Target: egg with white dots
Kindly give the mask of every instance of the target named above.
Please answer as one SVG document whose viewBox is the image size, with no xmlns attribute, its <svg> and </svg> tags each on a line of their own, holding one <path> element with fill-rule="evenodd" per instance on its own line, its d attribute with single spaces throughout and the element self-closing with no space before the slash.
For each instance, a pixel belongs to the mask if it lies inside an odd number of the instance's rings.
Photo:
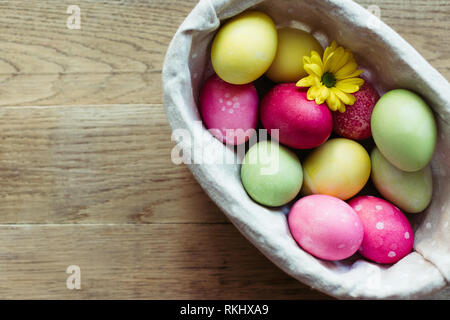
<svg viewBox="0 0 450 320">
<path fill-rule="evenodd" d="M 401 210 L 389 202 L 380 198 L 369 196 L 360 196 L 351 200 L 349 204 L 355 211 L 361 220 L 364 230 L 364 235 L 359 252 L 366 258 L 372 261 L 383 264 L 393 264 L 400 260 L 412 251 L 414 240 L 413 230 L 408 220 Z"/>
<path fill-rule="evenodd" d="M 253 84 L 239 85 L 230 84 L 220 79 L 217 75 L 213 75 L 206 81 L 201 90 L 199 101 L 199 109 L 204 124 L 217 139 L 227 144 L 237 145 L 245 143 L 255 132 L 258 120 L 258 95 L 256 89 Z"/>
</svg>

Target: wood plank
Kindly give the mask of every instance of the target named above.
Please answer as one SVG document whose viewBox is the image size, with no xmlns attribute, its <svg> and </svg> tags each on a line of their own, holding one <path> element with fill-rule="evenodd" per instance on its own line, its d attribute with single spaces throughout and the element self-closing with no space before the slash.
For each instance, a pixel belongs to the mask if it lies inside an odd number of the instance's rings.
<svg viewBox="0 0 450 320">
<path fill-rule="evenodd" d="M 103 73 L 54 74 L 0 74 L 0 107 L 15 106 L 25 106 L 36 105 L 40 106 L 59 105 L 120 104 L 162 103 L 162 95 L 159 70 L 155 73 L 151 72 L 142 73 L 128 72 L 111 73 L 107 72 Z"/>
<path fill-rule="evenodd" d="M 133 0 L 115 1 L 96 1 L 82 0 L 75 2 L 81 8 L 81 30 L 71 30 L 67 28 L 66 21 L 69 16 L 66 12 L 67 8 L 74 1 L 45 0 L 39 1 L 12 0 L 0 2 L 0 61 L 1 105 L 42 105 L 108 103 L 161 103 L 161 72 L 165 51 L 172 37 L 179 25 L 198 1 L 164 1 L 160 0 L 138 1 Z"/>
<path fill-rule="evenodd" d="M 0 267 L 2 278 L 0 285 L 0 297 L 10 299 L 31 299 L 35 298 L 52 299 L 88 299 L 93 298 L 116 299 L 221 299 L 266 299 L 327 298 L 284 274 L 260 253 L 229 224 L 202 225 L 184 224 L 152 224 L 148 225 L 30 225 L 0 226 Z M 69 265 L 79 265 L 81 272 L 81 290 L 68 290 L 66 286 L 66 270 Z"/>
<path fill-rule="evenodd" d="M 175 31 L 196 3 L 196 0 L 182 1 L 169 1 L 155 0 L 143 1 L 127 0 L 114 2 L 81 0 L 77 2 L 82 11 L 82 21 L 81 30 L 69 30 L 66 26 L 66 10 L 71 1 L 47 0 L 38 1 L 10 0 L 0 2 L 0 84 L 0 106 L 21 105 L 54 105 L 83 104 L 162 103 L 161 72 L 165 51 Z M 358 0 L 363 6 L 380 5 L 381 19 L 397 31 L 408 41 L 446 77 L 450 80 L 450 39 L 446 36 L 450 30 L 450 3 L 438 0 L 424 2 L 419 0 L 403 1 L 384 0 L 378 1 Z"/>
<path fill-rule="evenodd" d="M 396 31 L 420 53 L 446 78 L 450 80 L 450 39 L 448 35 L 450 31 L 450 1 L 430 0 L 426 1 L 416 0 L 401 1 L 391 0 L 356 0 L 356 2 L 367 8 L 374 5 L 380 6 L 380 19 Z"/>
<path fill-rule="evenodd" d="M 0 109 L 0 210 L 0 224 L 19 223 L 145 223 L 153 222 L 176 223 L 198 222 L 207 223 L 228 221 L 206 195 L 184 165 L 174 165 L 169 158 L 174 145 L 170 140 L 171 134 L 161 105 L 112 105 L 107 106 L 39 107 L 5 107 Z"/>
<path fill-rule="evenodd" d="M 138 72 L 159 71 L 166 48 L 178 26 L 193 7 L 197 1 L 165 1 L 161 0 L 139 1 L 98 1 L 80 0 L 75 3 L 81 10 L 81 30 L 72 30 L 66 27 L 66 21 L 69 16 L 66 12 L 68 6 L 74 3 L 70 1 L 48 0 L 38 1 L 10 0 L 0 2 L 0 27 L 2 31 L 0 38 L 0 55 L 2 59 L 0 73 L 26 74 L 120 72 Z"/>
</svg>

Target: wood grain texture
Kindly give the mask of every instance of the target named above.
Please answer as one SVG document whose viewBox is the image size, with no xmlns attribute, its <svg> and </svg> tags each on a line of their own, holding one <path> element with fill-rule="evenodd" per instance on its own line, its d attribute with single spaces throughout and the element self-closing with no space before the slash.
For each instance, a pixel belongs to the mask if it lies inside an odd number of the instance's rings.
<svg viewBox="0 0 450 320">
<path fill-rule="evenodd" d="M 80 0 L 76 3 L 81 9 L 81 30 L 66 29 L 66 8 L 74 1 L 46 0 L 37 1 L 9 0 L 0 2 L 0 238 L 0 298 L 135 299 L 319 299 L 329 298 L 287 276 L 265 258 L 241 236 L 205 194 L 186 167 L 173 165 L 169 158 L 173 145 L 162 105 L 161 72 L 165 51 L 176 29 L 195 4 L 196 0 L 118 0 L 100 1 Z M 364 7 L 378 4 L 382 19 L 414 46 L 433 66 L 450 80 L 450 1 L 388 0 L 358 1 Z M 65 286 L 67 265 L 79 264 L 82 274 L 82 290 L 68 290 Z M 433 298 L 450 298 L 450 290 Z"/>
<path fill-rule="evenodd" d="M 266 259 L 258 252 L 229 224 L 211 224 L 91 225 L 26 225 L 2 226 L 0 234 L 0 240 L 3 245 L 0 251 L 0 268 L 3 280 L 0 284 L 0 291 L 4 298 L 88 299 L 92 298 L 117 299 L 208 299 L 213 297 L 219 299 L 278 299 L 297 294 L 302 291 L 302 298 L 326 298 L 279 272 L 275 266 L 267 263 Z M 66 268 L 70 265 L 79 265 L 81 272 L 81 290 L 67 290 L 66 285 Z M 17 251 L 17 243 L 21 244 Z M 252 253 L 247 255 L 242 252 Z"/>
<path fill-rule="evenodd" d="M 376 4 L 380 9 L 380 17 L 383 22 L 387 24 L 396 31 L 430 62 L 446 79 L 450 79 L 450 37 L 448 37 L 450 30 L 450 1 L 444 0 L 430 0 L 426 1 L 414 0 L 402 0 L 398 1 L 388 0 L 375 1 L 367 0 L 357 0 L 356 2 L 367 8 Z"/>
<path fill-rule="evenodd" d="M 0 224 L 24 223 L 196 223 L 226 222 L 225 218 L 205 195 L 186 167 L 173 165 L 170 158 L 172 148 L 171 135 L 164 112 L 160 106 L 146 105 L 102 105 L 97 106 L 35 107 L 0 107 L 1 144 L 0 152 Z M 211 214 L 202 215 L 205 211 Z"/>
<path fill-rule="evenodd" d="M 196 3 L 195 0 L 182 1 L 178 0 L 123 0 L 97 1 L 81 0 L 76 3 L 81 9 L 81 30 L 70 30 L 66 28 L 66 7 L 74 1 L 45 0 L 32 2 L 24 0 L 9 0 L 0 2 L 0 84 L 0 106 L 19 105 L 120 104 L 149 104 L 161 103 L 161 69 L 166 48 L 178 26 Z M 450 78 L 450 40 L 447 35 L 450 30 L 449 23 L 450 2 L 440 0 L 425 1 L 420 0 L 384 1 L 361 0 L 357 2 L 367 8 L 371 5 L 379 5 L 382 20 L 395 29 L 435 66 L 445 77 Z"/>
<path fill-rule="evenodd" d="M 161 69 L 166 48 L 178 26 L 195 4 L 195 1 L 160 1 L 135 0 L 95 1 L 84 0 L 76 1 L 81 10 L 81 30 L 71 30 L 66 27 L 67 14 L 66 9 L 74 1 L 47 0 L 41 1 L 11 0 L 0 2 L 0 59 L 1 105 L 48 105 L 123 103 L 161 103 Z"/>
</svg>

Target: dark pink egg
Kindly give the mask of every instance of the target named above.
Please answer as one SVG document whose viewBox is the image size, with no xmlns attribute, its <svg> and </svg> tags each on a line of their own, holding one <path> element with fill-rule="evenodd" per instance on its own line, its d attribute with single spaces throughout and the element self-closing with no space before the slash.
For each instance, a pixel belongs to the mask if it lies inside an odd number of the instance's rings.
<svg viewBox="0 0 450 320">
<path fill-rule="evenodd" d="M 253 84 L 237 85 L 229 84 L 221 79 L 216 75 L 212 75 L 204 84 L 201 91 L 199 100 L 200 104 L 200 111 L 204 124 L 216 138 L 225 143 L 229 144 L 238 145 L 246 142 L 255 132 L 258 120 L 258 97 L 256 89 Z"/>
<path fill-rule="evenodd" d="M 346 111 L 342 113 L 338 111 L 333 112 L 333 129 L 335 133 L 343 137 L 355 140 L 361 140 L 369 138 L 372 136 L 370 123 L 372 112 L 376 103 L 379 99 L 379 95 L 370 83 L 366 79 L 364 84 L 359 91 L 354 94 L 356 100 L 353 106 L 346 106 Z"/>
<path fill-rule="evenodd" d="M 293 83 L 278 84 L 268 92 L 262 100 L 260 113 L 262 124 L 273 137 L 273 129 L 279 129 L 279 141 L 287 146 L 298 149 L 308 149 L 316 147 L 324 143 L 330 137 L 332 130 L 332 117 L 331 112 L 326 104 L 317 105 L 314 101 L 308 101 L 306 90 L 298 87 Z"/>
<path fill-rule="evenodd" d="M 349 204 L 356 212 L 359 216 L 362 222 L 364 230 L 364 237 L 359 251 L 366 258 L 378 263 L 389 264 L 395 263 L 410 253 L 413 247 L 414 240 L 414 236 L 412 228 L 408 220 L 402 212 L 394 205 L 380 198 L 369 196 L 360 196 L 350 201 Z"/>
</svg>

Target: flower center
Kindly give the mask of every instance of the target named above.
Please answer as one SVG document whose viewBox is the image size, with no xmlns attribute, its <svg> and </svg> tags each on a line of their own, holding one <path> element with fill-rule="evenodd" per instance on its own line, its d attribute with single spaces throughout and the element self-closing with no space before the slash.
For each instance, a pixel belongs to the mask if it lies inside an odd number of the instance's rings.
<svg viewBox="0 0 450 320">
<path fill-rule="evenodd" d="M 330 88 L 334 87 L 336 83 L 336 79 L 334 75 L 333 74 L 329 72 L 325 72 L 323 75 L 321 80 L 324 85 L 329 88 Z"/>
</svg>

